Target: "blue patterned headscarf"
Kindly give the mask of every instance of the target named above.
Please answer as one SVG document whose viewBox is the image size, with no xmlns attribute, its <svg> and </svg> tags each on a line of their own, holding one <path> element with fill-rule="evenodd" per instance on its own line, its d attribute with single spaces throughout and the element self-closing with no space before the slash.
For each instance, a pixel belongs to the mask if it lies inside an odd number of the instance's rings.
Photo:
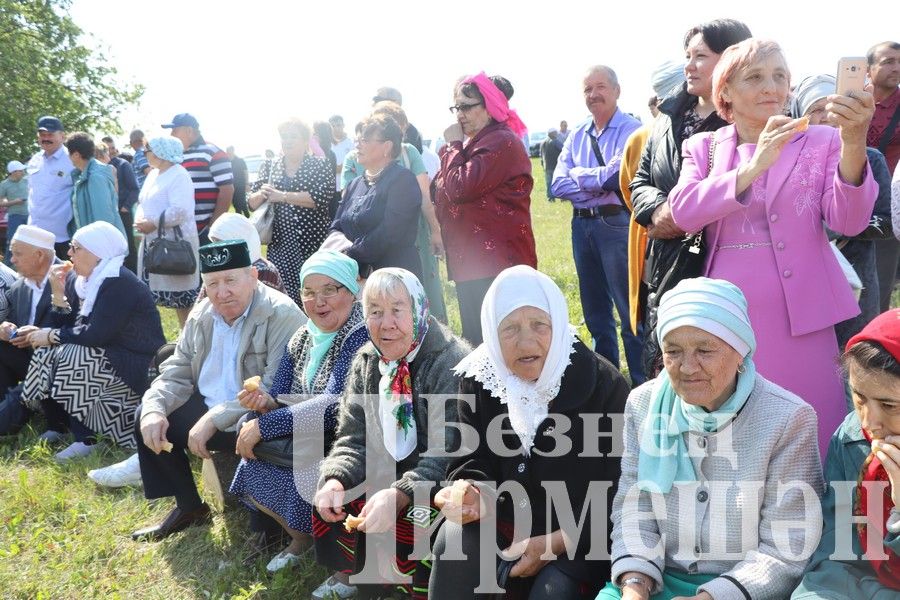
<svg viewBox="0 0 900 600">
<path fill-rule="evenodd" d="M 173 137 L 160 137 L 149 140 L 148 144 L 150 150 L 159 158 L 175 164 L 179 164 L 183 162 L 183 146 L 181 141 Z"/>
<path fill-rule="evenodd" d="M 654 382 L 649 411 L 641 429 L 641 440 L 638 467 L 638 485 L 644 490 L 668 492 L 675 481 L 695 481 L 697 477 L 682 435 L 688 431 L 711 433 L 726 425 L 740 410 L 749 397 L 755 384 L 756 374 L 752 356 L 756 348 L 756 341 L 749 319 L 746 298 L 738 287 L 727 281 L 701 277 L 681 281 L 662 297 L 658 310 L 657 336 L 661 344 L 668 333 L 684 326 L 694 327 L 716 336 L 734 348 L 743 358 L 743 363 L 737 374 L 736 390 L 726 402 L 715 411 L 707 412 L 704 408 L 686 402 L 676 394 L 667 372 L 663 370 Z"/>
</svg>

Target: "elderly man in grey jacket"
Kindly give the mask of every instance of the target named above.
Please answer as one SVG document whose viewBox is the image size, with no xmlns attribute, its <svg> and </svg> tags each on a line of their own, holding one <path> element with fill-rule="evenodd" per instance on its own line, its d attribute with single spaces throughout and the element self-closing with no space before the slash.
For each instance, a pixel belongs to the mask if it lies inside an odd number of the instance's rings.
<svg viewBox="0 0 900 600">
<path fill-rule="evenodd" d="M 259 283 L 245 241 L 231 241 L 204 245 L 199 251 L 201 274 L 208 295 L 191 313 L 179 338 L 174 354 L 161 365 L 159 376 L 144 395 L 137 430 L 140 467 L 146 499 L 175 496 L 176 508 L 160 523 L 133 533 L 133 539 L 160 539 L 209 517 L 209 507 L 199 498 L 186 450 L 208 459 L 210 450 L 233 451 L 236 443 L 235 424 L 245 412 L 235 398 L 245 379 L 259 375 L 264 388 L 271 385 L 288 340 L 305 321 L 305 317 L 290 298 Z"/>
</svg>

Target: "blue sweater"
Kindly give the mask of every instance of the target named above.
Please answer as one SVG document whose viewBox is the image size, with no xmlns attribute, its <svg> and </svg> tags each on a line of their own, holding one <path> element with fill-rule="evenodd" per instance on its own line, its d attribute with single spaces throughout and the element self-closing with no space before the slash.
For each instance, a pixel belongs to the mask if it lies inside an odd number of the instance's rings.
<svg viewBox="0 0 900 600">
<path fill-rule="evenodd" d="M 159 314 L 149 288 L 127 269 L 122 266 L 118 277 L 106 279 L 100 287 L 91 314 L 82 318 L 75 310 L 64 312 L 54 310 L 52 316 L 52 327 L 60 329 L 59 342 L 102 348 L 115 374 L 137 393 L 142 394 L 147 389 L 148 368 L 153 357 L 159 348 L 166 343 Z"/>
</svg>

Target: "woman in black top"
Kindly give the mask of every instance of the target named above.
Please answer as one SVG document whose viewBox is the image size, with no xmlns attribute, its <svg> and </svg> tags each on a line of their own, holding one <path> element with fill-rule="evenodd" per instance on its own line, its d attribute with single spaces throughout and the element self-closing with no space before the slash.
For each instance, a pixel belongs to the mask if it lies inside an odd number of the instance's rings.
<svg viewBox="0 0 900 600">
<path fill-rule="evenodd" d="M 639 168 L 630 185 L 635 222 L 647 228 L 648 236 L 646 277 L 648 293 L 641 303 L 645 305 L 644 328 L 647 338 L 644 348 L 643 365 L 648 378 L 654 378 L 661 368 L 661 355 L 655 335 L 655 307 L 659 302 L 658 285 L 671 266 L 685 233 L 674 224 L 667 200 L 668 194 L 678 181 L 681 168 L 681 143 L 695 133 L 716 130 L 727 124 L 716 112 L 712 100 L 712 74 L 721 54 L 728 47 L 752 36 L 746 24 L 730 19 L 719 19 L 693 27 L 684 36 L 686 84 L 679 92 L 661 101 L 658 106 L 659 112 L 641 157 Z"/>
<path fill-rule="evenodd" d="M 326 246 L 342 251 L 359 263 L 361 276 L 383 267 L 399 267 L 410 271 L 418 277 L 422 278 L 422 267 L 415 244 L 422 197 L 416 178 L 410 171 L 395 161 L 401 150 L 402 131 L 394 120 L 383 115 L 374 115 L 363 122 L 361 134 L 357 139 L 358 161 L 365 169 L 365 173 L 351 182 L 345 190 Z"/>
</svg>

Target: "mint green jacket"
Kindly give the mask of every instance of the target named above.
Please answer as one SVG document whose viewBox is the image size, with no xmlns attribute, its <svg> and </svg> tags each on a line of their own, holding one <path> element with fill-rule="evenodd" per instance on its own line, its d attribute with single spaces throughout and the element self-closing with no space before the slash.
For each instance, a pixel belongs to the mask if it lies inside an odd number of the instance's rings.
<svg viewBox="0 0 900 600">
<path fill-rule="evenodd" d="M 812 557 L 800 584 L 792 595 L 791 599 L 864 600 L 895 600 L 900 597 L 900 590 L 887 589 L 878 580 L 869 562 L 864 559 L 853 559 L 841 560 L 828 558 L 834 553 L 836 533 L 838 539 L 850 537 L 853 547 L 842 550 L 844 554 L 852 552 L 855 557 L 861 557 L 862 551 L 856 527 L 851 522 L 856 483 L 863 463 L 870 452 L 871 446 L 863 435 L 859 419 L 854 411 L 849 414 L 832 437 L 829 448 L 825 468 L 826 490 L 822 500 L 824 527 L 820 544 Z M 893 517 L 889 521 L 884 543 L 885 547 L 900 555 L 900 525 Z M 832 482 L 852 482 L 852 493 L 841 492 Z M 836 532 L 837 522 L 841 523 L 841 531 Z"/>
<path fill-rule="evenodd" d="M 106 165 L 91 157 L 84 171 L 74 168 L 72 172 L 73 188 L 72 202 L 73 206 L 73 217 L 68 226 L 68 231 L 71 236 L 81 227 L 97 221 L 105 221 L 115 226 L 124 236 L 126 233 L 118 209 L 118 199 L 115 187 L 112 170 Z"/>
</svg>

